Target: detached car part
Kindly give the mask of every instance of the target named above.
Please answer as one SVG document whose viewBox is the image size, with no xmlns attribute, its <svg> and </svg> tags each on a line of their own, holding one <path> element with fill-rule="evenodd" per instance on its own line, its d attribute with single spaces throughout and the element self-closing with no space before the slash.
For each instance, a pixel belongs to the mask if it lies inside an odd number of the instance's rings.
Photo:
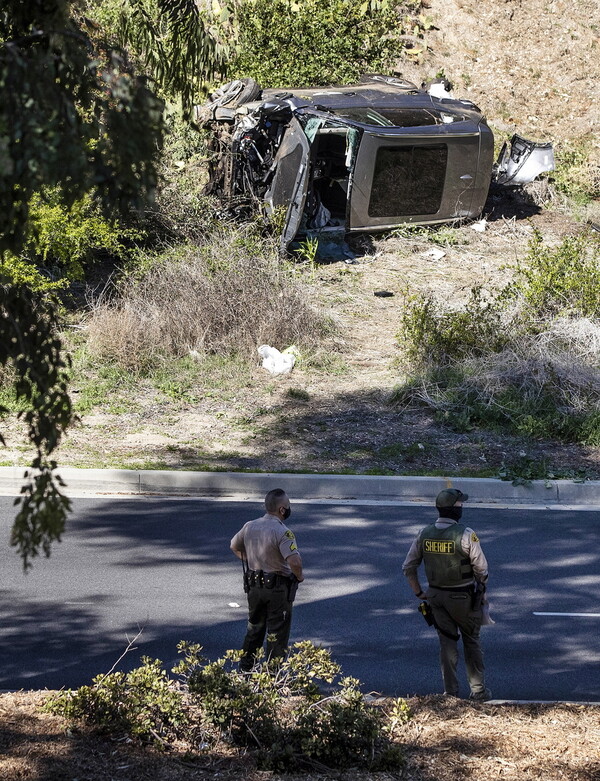
<svg viewBox="0 0 600 781">
<path fill-rule="evenodd" d="M 554 170 L 555 164 L 553 147 L 551 143 L 542 144 L 529 141 L 515 134 L 509 144 L 505 142 L 502 148 L 495 167 L 494 178 L 495 182 L 502 185 L 519 186 L 531 182 L 542 173 Z"/>
</svg>

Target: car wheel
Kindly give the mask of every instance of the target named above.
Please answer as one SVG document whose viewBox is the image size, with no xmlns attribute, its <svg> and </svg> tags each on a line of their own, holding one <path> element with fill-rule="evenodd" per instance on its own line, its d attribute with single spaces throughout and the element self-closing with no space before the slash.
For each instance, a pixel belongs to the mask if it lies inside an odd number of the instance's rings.
<svg viewBox="0 0 600 781">
<path fill-rule="evenodd" d="M 248 102 L 258 99 L 261 93 L 261 88 L 255 80 L 251 78 L 242 78 L 227 83 L 210 95 L 209 103 L 217 103 L 221 106 L 226 106 L 229 108 L 236 108 Z"/>
<path fill-rule="evenodd" d="M 219 109 L 232 110 L 244 104 L 260 98 L 262 89 L 254 79 L 248 78 L 242 78 L 225 84 L 209 95 L 208 102 L 194 107 L 194 114 L 196 121 L 200 124 L 208 123 L 215 119 Z"/>
</svg>

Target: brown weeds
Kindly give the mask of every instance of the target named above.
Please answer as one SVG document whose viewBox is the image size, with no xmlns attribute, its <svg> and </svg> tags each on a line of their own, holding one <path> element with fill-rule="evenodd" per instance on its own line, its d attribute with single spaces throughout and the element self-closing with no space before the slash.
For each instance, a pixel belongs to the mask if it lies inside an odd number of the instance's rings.
<svg viewBox="0 0 600 781">
<path fill-rule="evenodd" d="M 279 258 L 274 241 L 259 237 L 252 227 L 233 228 L 215 230 L 200 247 L 189 247 L 166 252 L 140 277 L 128 279 L 121 285 L 118 298 L 113 302 L 96 302 L 88 322 L 90 351 L 103 358 L 137 371 L 160 357 L 181 357 L 191 352 L 235 354 L 256 357 L 256 347 L 264 343 L 283 349 L 293 344 L 315 347 L 328 327 L 325 317 L 312 305 L 309 289 L 299 281 L 291 265 Z"/>
</svg>

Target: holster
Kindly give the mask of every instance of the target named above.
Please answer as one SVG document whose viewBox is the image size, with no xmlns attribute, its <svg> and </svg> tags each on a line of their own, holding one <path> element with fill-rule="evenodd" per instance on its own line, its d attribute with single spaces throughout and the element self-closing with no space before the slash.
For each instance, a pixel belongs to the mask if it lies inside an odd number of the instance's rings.
<svg viewBox="0 0 600 781">
<path fill-rule="evenodd" d="M 422 601 L 419 605 L 418 610 L 423 616 L 426 622 L 430 626 L 434 626 L 434 622 L 433 613 L 431 607 L 428 602 Z"/>
<path fill-rule="evenodd" d="M 288 601 L 293 604 L 298 588 L 299 582 L 293 573 L 289 578 L 290 583 L 288 589 Z"/>
<path fill-rule="evenodd" d="M 443 635 L 455 641 L 458 641 L 460 635 L 455 635 L 440 628 L 435 620 L 432 609 L 428 602 L 422 601 L 419 605 L 418 610 L 423 616 L 428 625 L 433 627 Z"/>
<path fill-rule="evenodd" d="M 288 589 L 288 600 L 291 604 L 294 601 L 298 587 L 298 581 L 295 575 L 285 576 L 275 573 L 266 573 L 261 570 L 246 570 L 244 573 L 244 590 L 247 594 L 250 589 L 256 587 L 270 589 L 280 585 L 286 585 Z"/>
<path fill-rule="evenodd" d="M 257 587 L 271 589 L 275 587 L 278 584 L 280 576 L 276 573 L 266 573 L 262 570 L 249 570 L 244 573 L 244 589 L 247 594 L 250 588 Z"/>
<path fill-rule="evenodd" d="M 485 585 L 481 583 L 475 583 L 472 599 L 472 612 L 481 612 L 484 598 L 486 589 Z"/>
</svg>

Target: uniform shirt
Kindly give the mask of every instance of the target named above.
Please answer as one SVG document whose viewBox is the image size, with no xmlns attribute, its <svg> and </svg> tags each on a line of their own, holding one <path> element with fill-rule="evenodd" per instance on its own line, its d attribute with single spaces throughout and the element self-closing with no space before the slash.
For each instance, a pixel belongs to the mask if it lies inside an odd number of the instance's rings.
<svg viewBox="0 0 600 781">
<path fill-rule="evenodd" d="M 461 548 L 466 558 L 470 560 L 476 580 L 480 582 L 486 582 L 488 575 L 488 566 L 486 558 L 483 552 L 478 538 L 474 531 L 470 528 L 466 527 L 461 540 Z M 415 574 L 423 558 L 423 553 L 419 534 L 411 546 L 402 567 L 403 572 L 406 576 Z M 445 518 L 438 518 L 434 525 L 440 529 L 446 529 L 458 522 L 451 519 Z"/>
<path fill-rule="evenodd" d="M 247 522 L 237 534 L 231 539 L 231 548 L 236 551 L 244 553 L 250 570 L 262 570 L 266 572 L 274 572 L 289 576 L 293 572 L 285 559 L 298 551 L 294 534 L 276 516 L 266 513 L 263 517 Z"/>
</svg>

